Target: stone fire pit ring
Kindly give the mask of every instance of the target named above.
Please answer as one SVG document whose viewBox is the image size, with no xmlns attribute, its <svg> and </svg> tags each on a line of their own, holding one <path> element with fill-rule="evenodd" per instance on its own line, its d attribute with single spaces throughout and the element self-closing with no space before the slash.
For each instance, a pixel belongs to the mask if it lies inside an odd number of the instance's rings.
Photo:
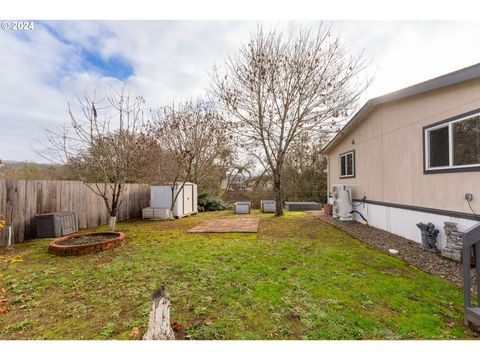
<svg viewBox="0 0 480 360">
<path fill-rule="evenodd" d="M 107 232 L 101 232 L 81 234 L 74 234 L 58 238 L 49 243 L 48 248 L 49 253 L 61 256 L 73 256 L 99 252 L 105 250 L 111 249 L 116 247 L 123 246 L 125 238 L 125 234 L 121 232 L 113 232 L 109 231 Z"/>
</svg>

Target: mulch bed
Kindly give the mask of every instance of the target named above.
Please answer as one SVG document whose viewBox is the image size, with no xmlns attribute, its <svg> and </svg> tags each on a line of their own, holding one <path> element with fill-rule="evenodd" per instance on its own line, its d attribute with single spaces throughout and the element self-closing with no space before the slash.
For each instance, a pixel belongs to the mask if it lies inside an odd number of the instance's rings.
<svg viewBox="0 0 480 360">
<path fill-rule="evenodd" d="M 324 214 L 323 211 L 310 211 L 309 214 L 319 219 L 332 225 L 363 242 L 370 247 L 381 251 L 395 257 L 399 258 L 412 265 L 426 272 L 449 281 L 462 288 L 463 286 L 462 264 L 444 257 L 438 254 L 429 252 L 422 250 L 421 246 L 417 243 L 402 237 L 379 229 L 356 222 L 342 222 Z M 472 283 L 475 289 L 476 280 L 475 272 L 472 270 Z M 395 249 L 400 252 L 397 254 L 391 254 L 388 249 Z"/>
<path fill-rule="evenodd" d="M 98 234 L 100 235 L 93 234 L 89 234 L 91 235 L 85 235 L 78 237 L 70 238 L 61 242 L 59 245 L 81 245 L 99 242 L 108 240 L 113 238 L 117 236 Z"/>
<path fill-rule="evenodd" d="M 69 235 L 58 238 L 49 243 L 48 248 L 48 252 L 55 255 L 64 256 L 68 256 L 83 255 L 97 252 L 114 248 L 119 246 L 123 246 L 125 237 L 124 233 L 120 232 L 104 232 L 100 233 L 80 234 Z"/>
</svg>

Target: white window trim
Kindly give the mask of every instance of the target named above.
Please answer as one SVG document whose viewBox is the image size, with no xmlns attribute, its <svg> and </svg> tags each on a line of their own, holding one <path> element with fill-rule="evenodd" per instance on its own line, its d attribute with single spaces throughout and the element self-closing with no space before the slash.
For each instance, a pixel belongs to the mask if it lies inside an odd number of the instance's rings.
<svg viewBox="0 0 480 360">
<path fill-rule="evenodd" d="M 355 177 L 355 151 L 353 150 L 342 154 L 339 156 L 340 168 L 340 172 L 339 177 L 342 178 L 350 178 Z M 347 171 L 347 163 L 346 156 L 350 155 L 351 154 L 352 156 L 352 174 L 346 175 L 342 175 L 342 167 L 341 165 L 342 157 L 345 157 L 345 174 Z"/>
<path fill-rule="evenodd" d="M 480 112 L 470 115 L 454 120 L 424 129 L 425 143 L 425 167 L 427 171 L 432 170 L 458 169 L 474 167 L 480 166 L 480 163 L 465 165 L 453 165 L 454 150 L 453 147 L 453 124 L 458 122 L 465 121 L 469 119 L 480 115 Z M 430 132 L 444 127 L 448 127 L 449 147 L 449 165 L 447 166 L 430 167 Z"/>
</svg>

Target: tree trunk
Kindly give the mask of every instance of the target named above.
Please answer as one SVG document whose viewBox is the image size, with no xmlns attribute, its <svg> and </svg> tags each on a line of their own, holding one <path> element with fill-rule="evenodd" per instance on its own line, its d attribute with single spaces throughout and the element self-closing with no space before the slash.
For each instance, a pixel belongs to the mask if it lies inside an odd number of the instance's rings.
<svg viewBox="0 0 480 360">
<path fill-rule="evenodd" d="M 176 186 L 176 182 L 175 184 L 172 188 L 171 186 L 171 202 L 170 211 L 172 215 L 174 210 L 176 199 L 175 192 Z M 173 219 L 173 214 L 172 217 Z"/>
<path fill-rule="evenodd" d="M 283 209 L 283 199 L 281 189 L 281 183 L 280 176 L 276 175 L 274 175 L 274 186 L 276 202 L 276 216 L 281 216 L 284 214 Z"/>
<path fill-rule="evenodd" d="M 170 308 L 169 295 L 163 284 L 158 289 L 153 292 L 151 299 L 151 304 L 148 329 L 144 335 L 142 340 L 174 340 L 175 336 L 170 324 Z"/>
<path fill-rule="evenodd" d="M 117 216 L 115 215 L 110 215 L 109 219 L 108 228 L 109 231 L 115 231 L 116 224 L 117 218 Z"/>
</svg>

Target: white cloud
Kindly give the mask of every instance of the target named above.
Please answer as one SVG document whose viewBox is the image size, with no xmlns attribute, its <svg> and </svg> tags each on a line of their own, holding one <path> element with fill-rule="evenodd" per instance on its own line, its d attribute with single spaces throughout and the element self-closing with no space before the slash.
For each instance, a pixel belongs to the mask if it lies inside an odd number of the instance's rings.
<svg viewBox="0 0 480 360">
<path fill-rule="evenodd" d="M 159 105 L 170 100 L 193 97 L 201 94 L 208 85 L 208 73 L 215 64 L 223 64 L 222 59 L 248 38 L 257 25 L 255 21 L 241 22 L 215 21 L 116 21 L 102 22 L 66 21 L 47 23 L 61 38 L 39 25 L 29 36 L 28 41 L 7 31 L 0 32 L 0 76 L 3 88 L 0 94 L 0 158 L 16 160 L 42 160 L 31 148 L 45 141 L 44 128 L 58 127 L 67 117 L 67 102 L 73 100 L 85 90 L 101 92 L 105 85 L 121 81 L 104 75 L 97 69 L 85 67 L 81 49 L 100 54 L 104 59 L 121 58 L 132 66 L 133 73 L 126 82 L 136 94 L 143 95 L 151 106 Z M 374 83 L 365 95 L 365 99 L 404 87 L 479 62 L 480 50 L 475 45 L 480 37 L 479 22 L 438 22 L 336 21 L 331 23 L 333 30 L 340 31 L 347 48 L 358 54 L 364 49 L 366 57 L 373 60 L 371 70 L 377 69 Z M 300 22 L 267 22 L 266 26 L 278 26 L 286 31 Z M 304 22 L 308 26 L 314 22 Z"/>
<path fill-rule="evenodd" d="M 372 70 L 376 70 L 375 82 L 367 92 L 364 98 L 377 96 L 433 78 L 480 62 L 480 48 L 473 45 L 480 39 L 479 21 L 368 21 L 362 22 L 342 21 L 333 23 L 334 29 L 341 31 L 343 39 L 349 48 L 358 52 L 364 49 L 366 57 L 373 60 Z"/>
</svg>

